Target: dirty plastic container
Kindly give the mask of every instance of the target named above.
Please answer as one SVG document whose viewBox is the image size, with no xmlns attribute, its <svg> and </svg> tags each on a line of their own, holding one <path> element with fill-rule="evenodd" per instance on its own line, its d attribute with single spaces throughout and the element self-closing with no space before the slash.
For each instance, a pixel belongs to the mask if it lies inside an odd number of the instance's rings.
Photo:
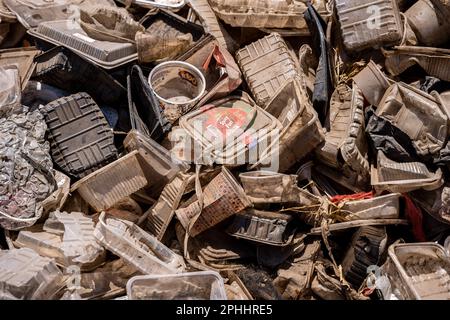
<svg viewBox="0 0 450 320">
<path fill-rule="evenodd" d="M 399 44 L 402 38 L 403 32 L 403 25 L 396 0 L 356 0 L 352 1 L 344 0 L 336 0 L 336 8 L 337 14 L 340 24 L 344 45 L 348 51 L 359 51 L 370 48 L 378 48 L 385 45 L 392 45 Z"/>
<path fill-rule="evenodd" d="M 394 244 L 389 247 L 388 252 L 391 265 L 387 268 L 383 267 L 390 281 L 394 288 L 394 293 L 400 293 L 397 298 L 411 300 L 446 300 L 450 299 L 450 260 L 442 246 L 434 243 L 408 243 L 404 244 Z"/>
<path fill-rule="evenodd" d="M 440 168 L 434 173 L 429 171 L 425 164 L 418 162 L 399 163 L 389 159 L 379 150 L 377 160 L 377 168 L 372 166 L 371 175 L 371 184 L 375 189 L 378 192 L 385 190 L 402 193 L 403 192 L 408 192 L 420 189 L 424 189 L 428 191 L 437 189 L 444 183 L 441 169 Z"/>
<path fill-rule="evenodd" d="M 284 86 L 287 80 L 291 79 L 297 75 L 296 65 L 287 45 L 281 36 L 277 33 L 273 33 L 241 49 L 236 53 L 236 57 L 245 79 L 248 84 L 258 106 L 265 108 L 270 100 L 280 88 Z"/>
<path fill-rule="evenodd" d="M 48 127 L 48 140 L 50 141 L 52 158 L 68 175 L 77 178 L 82 178 L 111 162 L 117 159 L 117 150 L 114 144 L 114 135 L 112 130 L 100 109 L 93 99 L 87 93 L 81 93 L 61 98 L 48 104 L 41 109 Z"/>
<path fill-rule="evenodd" d="M 211 181 L 206 187 L 203 192 L 203 207 L 201 212 L 198 201 L 185 208 L 179 209 L 176 212 L 178 218 L 184 227 L 188 230 L 189 234 L 193 237 L 214 226 L 222 221 L 252 205 L 250 201 L 246 196 L 244 191 L 228 169 L 222 166 L 222 172 Z M 191 220 L 198 215 L 195 221 Z"/>
<path fill-rule="evenodd" d="M 448 121 L 447 110 L 431 95 L 414 87 L 401 82 L 397 82 L 390 86 L 383 97 L 376 111 L 376 115 L 385 119 L 408 136 L 411 140 L 411 142 L 418 155 L 423 156 L 433 155 L 440 151 L 445 145 L 448 132 Z"/>
<path fill-rule="evenodd" d="M 51 299 L 60 287 L 62 278 L 62 274 L 52 259 L 41 257 L 34 251 L 27 248 L 4 251 L 0 253 L 0 298 L 13 299 L 30 300 Z"/>
<path fill-rule="evenodd" d="M 228 49 L 232 53 L 234 53 L 238 46 L 234 39 L 230 35 L 226 30 L 219 22 L 215 14 L 207 0 L 189 0 L 188 4 L 193 10 L 196 14 L 204 27 L 206 32 L 214 36 L 218 40 L 220 45 Z"/>
<path fill-rule="evenodd" d="M 18 21 L 17 20 L 16 15 L 5 5 L 4 0 L 0 0 L 0 20 L 3 22 L 13 23 Z"/>
<path fill-rule="evenodd" d="M 191 109 L 195 104 L 204 94 L 206 87 L 206 81 L 202 73 L 195 67 L 191 64 L 179 61 L 169 61 L 157 65 L 151 72 L 149 76 L 149 84 L 151 89 L 159 101 L 161 107 L 164 111 L 165 117 L 172 123 Z"/>
<path fill-rule="evenodd" d="M 26 29 L 35 28 L 41 23 L 48 21 L 68 19 L 76 13 L 70 7 L 71 4 L 77 2 L 79 3 L 83 1 L 63 0 L 54 1 L 38 0 L 3 0 L 3 2 L 17 17 L 17 19 Z"/>
<path fill-rule="evenodd" d="M 362 176 L 368 176 L 370 169 L 369 163 L 367 157 L 367 145 L 365 141 L 364 122 L 364 98 L 360 89 L 356 86 L 350 87 L 345 84 L 340 84 L 335 90 L 331 97 L 329 117 L 329 130 L 325 135 L 325 144 L 316 150 L 316 155 L 319 160 L 328 166 L 339 169 L 346 166 Z"/>
<path fill-rule="evenodd" d="M 145 33 L 138 33 L 136 37 L 139 59 L 139 63 L 149 63 L 154 61 L 161 62 L 171 60 L 181 60 L 175 57 L 182 54 L 195 45 L 205 36 L 204 29 L 199 25 L 189 21 L 178 15 L 166 10 L 158 10 L 153 13 L 147 14 L 140 22 L 146 29 Z"/>
<path fill-rule="evenodd" d="M 242 74 L 233 56 L 224 48 L 220 44 L 212 35 L 207 35 L 201 39 L 191 48 L 175 59 L 177 60 L 184 61 L 197 67 L 204 75 L 206 82 L 206 89 L 204 95 L 196 106 L 202 106 L 214 99 L 222 98 L 228 95 L 240 86 L 242 82 Z"/>
<path fill-rule="evenodd" d="M 185 266 L 182 258 L 173 252 L 154 237 L 131 222 L 110 217 L 106 217 L 103 211 L 95 230 L 94 235 L 98 242 L 110 251 L 120 257 L 133 266 L 142 273 L 154 275 L 155 274 L 174 274 L 184 271 Z"/>
<path fill-rule="evenodd" d="M 17 65 L 19 72 L 21 83 L 22 90 L 24 90 L 30 78 L 33 73 L 35 65 L 34 58 L 41 52 L 33 48 L 21 48 L 19 49 L 8 49 L 0 50 L 0 67 L 4 67 L 8 65 Z"/>
<path fill-rule="evenodd" d="M 218 272 L 210 271 L 202 271 L 172 275 L 164 275 L 138 276 L 131 278 L 127 284 L 127 294 L 129 300 L 227 300 L 223 279 Z"/>
<path fill-rule="evenodd" d="M 136 150 L 140 151 L 141 164 L 149 184 L 146 189 L 147 193 L 151 196 L 155 198 L 159 196 L 162 190 L 169 182 L 173 180 L 180 171 L 186 171 L 190 168 L 187 165 L 173 161 L 174 159 L 169 151 L 159 144 L 136 130 L 131 130 L 125 139 L 123 145 L 128 152 L 132 152 Z"/>
<path fill-rule="evenodd" d="M 130 75 L 127 79 L 128 95 L 128 100 L 131 124 L 132 128 L 137 130 L 153 139 L 158 141 L 163 138 L 165 134 L 171 130 L 172 126 L 165 115 L 156 96 L 153 92 L 148 83 L 148 79 L 144 75 L 141 68 L 137 65 L 134 65 L 131 69 Z"/>
<path fill-rule="evenodd" d="M 153 207 L 149 209 L 149 212 L 146 225 L 151 234 L 155 236 L 160 241 L 162 240 L 169 225 L 175 215 L 175 210 L 177 209 L 189 183 L 194 180 L 195 176 L 193 175 L 180 172 L 176 175 L 174 179 L 165 186 L 160 195 L 158 200 Z"/>
<path fill-rule="evenodd" d="M 432 47 L 445 44 L 450 38 L 450 32 L 449 34 L 450 25 L 449 21 L 450 17 L 450 9 L 447 13 L 444 5 L 437 5 L 440 0 L 436 1 L 424 0 L 419 0 L 405 12 L 405 15 L 409 24 L 415 33 L 421 44 Z"/>
<path fill-rule="evenodd" d="M 8 66 L 0 67 L 0 117 L 8 117 L 13 113 L 18 111 L 21 107 L 21 88 L 19 70 L 16 65 L 10 65 Z"/>
<path fill-rule="evenodd" d="M 290 223 L 293 219 L 293 215 L 257 210 L 249 210 L 236 215 L 232 224 L 228 227 L 227 232 L 234 237 L 248 240 L 259 243 L 276 246 L 284 246 L 289 245 L 292 241 L 295 230 L 291 227 Z"/>
<path fill-rule="evenodd" d="M 415 65 L 419 65 L 425 72 L 431 76 L 433 76 L 445 81 L 450 81 L 450 50 L 442 48 L 421 47 L 413 46 L 397 46 L 390 50 L 384 50 L 384 54 L 386 58 L 385 63 L 386 70 L 392 75 L 395 76 L 399 75 L 409 68 Z"/>
<path fill-rule="evenodd" d="M 71 187 L 71 192 L 77 191 L 85 201 L 91 205 L 97 212 L 110 208 L 116 203 L 125 197 L 134 193 L 145 187 L 148 183 L 145 173 L 141 165 L 139 151 L 135 151 L 120 158 L 114 162 L 107 165 L 80 180 Z"/>
<path fill-rule="evenodd" d="M 366 67 L 357 74 L 353 79 L 355 83 L 362 92 L 367 101 L 373 106 L 377 107 L 385 92 L 388 88 L 390 84 L 385 74 L 380 70 L 379 66 L 370 60 Z"/>
<path fill-rule="evenodd" d="M 62 20 L 42 23 L 35 29 L 27 31 L 30 35 L 39 40 L 50 43 L 57 46 L 60 45 L 68 48 L 85 57 L 92 62 L 105 69 L 114 69 L 129 63 L 137 59 L 137 50 L 135 45 L 131 43 L 120 43 L 96 40 L 89 37 L 81 27 L 78 22 L 70 20 Z"/>
<path fill-rule="evenodd" d="M 245 92 L 240 95 L 233 95 L 210 103 L 180 118 L 180 127 L 184 129 L 192 139 L 191 143 L 195 146 L 187 156 L 189 161 L 194 162 L 202 161 L 208 164 L 212 163 L 225 164 L 231 166 L 238 166 L 244 164 L 257 162 L 260 156 L 260 149 L 271 144 L 277 133 L 282 130 L 281 124 L 267 112 L 257 106 Z M 201 150 L 201 154 L 198 154 L 197 150 Z"/>
<path fill-rule="evenodd" d="M 316 112 L 313 108 L 306 91 L 305 85 L 301 83 L 301 79 L 295 78 L 287 82 L 276 92 L 272 101 L 267 108 L 271 109 L 270 104 L 283 105 L 283 101 L 290 101 L 290 103 L 295 103 L 297 107 L 292 109 L 297 111 L 290 120 L 288 125 L 284 126 L 282 131 L 280 132 L 279 139 L 272 143 L 267 149 L 262 152 L 259 162 L 251 166 L 251 169 L 255 169 L 285 172 L 300 160 L 316 148 L 324 139 L 324 132 Z"/>
<path fill-rule="evenodd" d="M 301 1 L 275 0 L 250 1 L 246 0 L 210 0 L 211 7 L 219 18 L 228 24 L 235 27 L 270 28 L 291 28 L 302 29 L 307 28 L 303 15 L 307 8 L 305 4 Z"/>
<path fill-rule="evenodd" d="M 36 79 L 45 83 L 72 93 L 87 92 L 97 103 L 112 106 L 117 105 L 118 101 L 124 100 L 126 96 L 126 89 L 116 80 L 104 70 L 91 62 L 70 50 L 62 46 L 58 46 L 43 53 L 35 58 L 37 63 L 35 75 Z"/>
<path fill-rule="evenodd" d="M 399 200 L 402 195 L 398 193 L 394 193 L 390 194 L 363 200 L 346 201 L 342 206 L 340 210 L 351 213 L 349 218 L 352 220 L 369 219 L 399 219 Z"/>
<path fill-rule="evenodd" d="M 149 9 L 160 8 L 166 9 L 175 10 L 175 11 L 182 8 L 185 4 L 187 0 L 131 0 L 131 3 L 135 5 L 140 7 Z M 125 4 L 129 1 L 123 0 L 119 0 L 117 1 L 123 4 Z"/>
</svg>

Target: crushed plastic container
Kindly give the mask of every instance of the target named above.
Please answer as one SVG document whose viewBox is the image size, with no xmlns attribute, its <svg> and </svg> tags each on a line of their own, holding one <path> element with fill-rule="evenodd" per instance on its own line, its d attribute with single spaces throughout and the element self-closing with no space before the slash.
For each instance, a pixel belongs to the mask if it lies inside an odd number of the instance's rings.
<svg viewBox="0 0 450 320">
<path fill-rule="evenodd" d="M 113 253 L 124 259 L 128 263 L 144 274 L 174 274 L 184 271 L 185 266 L 182 258 L 173 252 L 155 238 L 131 222 L 108 217 L 103 212 L 100 217 L 94 233 L 95 238 L 106 248 Z"/>
<path fill-rule="evenodd" d="M 290 244 L 292 241 L 295 230 L 290 223 L 293 219 L 293 215 L 257 210 L 248 210 L 236 215 L 232 224 L 228 227 L 227 232 L 237 238 L 244 239 L 264 244 L 276 246 L 284 246 Z"/>
<path fill-rule="evenodd" d="M 140 155 L 139 151 L 134 151 L 126 155 L 94 172 L 80 180 L 71 187 L 71 192 L 77 191 L 85 201 L 91 205 L 97 212 L 110 208 L 116 203 L 125 197 L 134 193 L 145 187 L 148 183 L 146 176 L 140 162 Z"/>
<path fill-rule="evenodd" d="M 384 73 L 380 70 L 379 66 L 370 60 L 366 67 L 353 77 L 353 81 L 359 89 L 361 89 L 362 93 L 368 102 L 373 106 L 378 106 L 385 92 L 388 88 L 390 83 L 388 79 Z"/>
<path fill-rule="evenodd" d="M 393 192 L 407 192 L 417 190 L 419 189 L 432 190 L 439 188 L 444 182 L 441 168 L 434 172 L 429 171 L 426 165 L 420 162 L 413 162 L 401 163 L 393 161 L 388 158 L 379 150 L 377 158 L 377 167 L 372 166 L 371 173 L 371 183 L 375 190 L 380 191 L 387 190 Z"/>
<path fill-rule="evenodd" d="M 282 128 L 280 123 L 271 115 L 257 106 L 245 92 L 238 95 L 231 95 L 225 98 L 214 101 L 182 117 L 179 122 L 181 128 L 185 130 L 194 148 L 189 149 L 181 145 L 181 151 L 176 148 L 177 152 L 182 152 L 179 158 L 198 163 L 198 162 L 225 164 L 232 166 L 237 166 L 247 163 L 256 163 L 260 156 L 261 148 L 270 145 Z"/>
<path fill-rule="evenodd" d="M 270 144 L 261 154 L 257 163 L 251 166 L 251 169 L 255 169 L 285 172 L 291 168 L 295 163 L 303 158 L 317 147 L 324 139 L 324 132 L 322 126 L 307 94 L 305 83 L 297 77 L 287 82 L 276 92 L 272 101 L 267 108 L 270 110 L 276 110 L 269 107 L 273 104 L 275 105 L 288 106 L 295 104 L 290 110 L 298 110 L 287 117 L 289 122 L 283 128 L 279 134 L 279 138 Z"/>
<path fill-rule="evenodd" d="M 21 105 L 21 88 L 19 70 L 15 65 L 10 65 L 8 66 L 0 66 L 0 116 L 5 117 L 9 116 L 18 111 L 20 111 Z"/>
<path fill-rule="evenodd" d="M 30 249 L 24 248 L 23 249 L 9 250 L 0 254 L 0 297 L 8 299 L 34 299 L 51 299 L 56 292 L 60 287 L 60 283 L 62 279 L 62 274 L 55 264 L 53 259 L 45 258 L 40 256 L 34 251 Z"/>
<path fill-rule="evenodd" d="M 270 28 L 290 28 L 303 29 L 307 28 L 306 23 L 301 17 L 306 10 L 306 4 L 300 1 L 278 0 L 248 1 L 249 0 L 211 0 L 210 4 L 217 16 L 226 23 L 234 27 Z"/>
<path fill-rule="evenodd" d="M 130 43 L 121 43 L 97 40 L 89 37 L 81 27 L 78 22 L 70 20 L 62 20 L 40 23 L 36 29 L 29 30 L 28 33 L 35 38 L 51 44 L 64 46 L 83 56 L 94 63 L 105 69 L 114 69 L 129 63 L 137 59 L 137 50 L 134 44 Z"/>
<path fill-rule="evenodd" d="M 209 271 L 204 271 L 200 272 L 194 272 L 175 275 L 164 275 L 138 276 L 130 279 L 127 285 L 127 295 L 129 300 L 218 300 L 227 300 L 227 296 L 225 291 L 223 279 L 217 272 Z"/>
<path fill-rule="evenodd" d="M 183 163 L 175 162 L 169 151 L 159 144 L 150 138 L 135 130 L 131 130 L 125 139 L 123 144 L 127 152 L 140 151 L 140 162 L 149 185 L 145 188 L 148 194 L 155 197 L 159 196 L 162 190 L 167 184 L 173 180 L 180 171 L 186 171 L 190 168 Z"/>
<path fill-rule="evenodd" d="M 211 181 L 205 188 L 203 192 L 203 208 L 199 208 L 199 202 L 197 201 L 185 208 L 178 209 L 176 212 L 178 218 L 188 232 L 193 237 L 214 226 L 236 213 L 237 213 L 252 205 L 250 201 L 246 196 L 244 191 L 226 167 L 222 167 L 222 172 Z"/>
<path fill-rule="evenodd" d="M 4 67 L 8 65 L 17 65 L 19 71 L 19 75 L 21 80 L 21 87 L 23 91 L 27 84 L 33 73 L 36 64 L 33 59 L 41 52 L 33 48 L 22 48 L 18 49 L 12 48 L 14 49 L 8 49 L 0 50 L 0 67 Z"/>
<path fill-rule="evenodd" d="M 161 62 L 171 60 L 184 53 L 204 37 L 205 33 L 202 27 L 181 17 L 169 11 L 163 10 L 156 10 L 158 11 L 148 13 L 146 17 L 141 20 L 141 24 L 147 29 L 143 32 L 136 33 L 136 43 L 138 50 L 138 58 L 140 63 L 149 63 L 155 61 Z"/>
<path fill-rule="evenodd" d="M 443 105 L 432 96 L 423 91 L 401 82 L 390 85 L 376 110 L 376 115 L 387 120 L 394 126 L 406 134 L 410 139 L 418 155 L 425 156 L 436 153 L 444 147 L 448 133 L 448 122 L 449 118 L 446 110 Z"/>
<path fill-rule="evenodd" d="M 58 46 L 47 51 L 35 58 L 37 63 L 35 75 L 37 79 L 45 83 L 72 93 L 86 92 L 99 104 L 103 103 L 108 105 L 115 106 L 118 101 L 126 97 L 126 89 L 116 80 L 104 70 L 86 59 L 67 48 L 62 46 Z M 95 82 L 95 86 L 91 85 Z"/>
<path fill-rule="evenodd" d="M 368 199 L 358 200 L 345 201 L 340 210 L 350 212 L 350 220 L 371 219 L 398 219 L 400 211 L 399 210 L 399 201 L 401 194 L 397 193 L 393 193 Z"/>
<path fill-rule="evenodd" d="M 367 145 L 365 141 L 364 120 L 364 100 L 361 90 L 353 84 L 353 88 L 344 84 L 337 87 L 331 98 L 329 118 L 330 126 L 328 131 L 325 135 L 325 142 L 321 147 L 316 150 L 316 155 L 320 161 L 331 167 L 340 168 L 343 166 L 347 166 L 352 170 L 363 176 L 368 176 L 370 171 L 367 155 Z"/>
<path fill-rule="evenodd" d="M 383 53 L 386 58 L 385 65 L 386 69 L 391 75 L 395 76 L 399 75 L 414 65 L 418 65 L 428 73 L 431 76 L 437 77 L 442 80 L 446 81 L 450 81 L 450 50 L 442 48 L 423 47 L 411 46 L 396 46 L 390 50 L 384 50 Z"/>
<path fill-rule="evenodd" d="M 387 276 L 391 285 L 391 291 L 397 299 L 406 300 L 448 300 L 450 297 L 450 262 L 444 248 L 440 245 L 433 243 L 406 243 L 404 244 L 394 244 L 390 246 L 388 250 L 389 258 L 387 262 L 383 267 L 383 271 Z"/>
<path fill-rule="evenodd" d="M 155 236 L 160 241 L 162 240 L 175 214 L 175 210 L 177 209 L 189 183 L 194 180 L 194 175 L 180 172 L 173 178 L 173 180 L 166 185 L 162 191 L 155 205 L 150 207 L 146 225 L 151 234 Z"/>
<path fill-rule="evenodd" d="M 286 43 L 278 33 L 273 33 L 241 49 L 236 53 L 236 57 L 245 79 L 248 84 L 257 104 L 261 107 L 266 107 L 269 102 L 276 94 L 279 89 L 283 87 L 288 80 L 293 78 L 298 74 L 295 65 L 294 59 L 289 50 Z"/>
<path fill-rule="evenodd" d="M 99 107 L 91 97 L 85 93 L 80 93 L 61 98 L 48 104 L 41 109 L 48 127 L 48 139 L 51 143 L 52 159 L 69 175 L 78 178 L 82 178 L 109 163 L 117 159 L 117 150 L 114 144 L 114 136 L 112 130 Z"/>
<path fill-rule="evenodd" d="M 135 5 L 140 7 L 149 9 L 160 8 L 175 10 L 181 9 L 185 4 L 187 0 L 131 0 L 131 3 Z M 127 0 L 119 0 L 117 1 L 126 4 Z"/>
<path fill-rule="evenodd" d="M 398 6 L 396 0 L 357 0 L 353 1 L 343 0 L 336 0 L 336 10 L 340 25 L 344 45 L 348 51 L 359 51 L 370 48 L 378 48 L 385 45 L 392 45 L 399 44 L 402 38 L 403 32 L 403 23 L 400 17 Z"/>
<path fill-rule="evenodd" d="M 205 94 L 197 104 L 197 106 L 202 106 L 206 103 L 214 99 L 223 98 L 232 92 L 240 86 L 242 82 L 242 75 L 240 70 L 232 55 L 224 48 L 219 43 L 212 35 L 207 35 L 198 41 L 194 46 L 177 57 L 177 59 L 191 64 L 197 67 L 204 75 L 206 82 Z"/>
<path fill-rule="evenodd" d="M 449 19 L 450 17 L 450 10 L 446 10 L 444 5 L 440 4 L 440 0 L 436 1 L 426 0 L 419 0 L 405 12 L 405 16 L 409 24 L 415 33 L 421 44 L 428 46 L 437 46 L 445 44 L 450 38 L 450 34 L 448 31 L 450 27 Z"/>
</svg>

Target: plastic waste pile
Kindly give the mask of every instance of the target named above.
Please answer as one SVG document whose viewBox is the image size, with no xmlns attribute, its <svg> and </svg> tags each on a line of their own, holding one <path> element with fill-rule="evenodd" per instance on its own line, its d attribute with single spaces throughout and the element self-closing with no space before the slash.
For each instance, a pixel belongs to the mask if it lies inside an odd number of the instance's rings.
<svg viewBox="0 0 450 320">
<path fill-rule="evenodd" d="M 7 299 L 254 300 L 393 300 L 450 299 L 450 4 L 445 0 L 380 1 L 321 0 L 307 1 L 273 0 L 134 0 L 130 1 L 96 0 L 0 0 L 0 299 Z"/>
</svg>

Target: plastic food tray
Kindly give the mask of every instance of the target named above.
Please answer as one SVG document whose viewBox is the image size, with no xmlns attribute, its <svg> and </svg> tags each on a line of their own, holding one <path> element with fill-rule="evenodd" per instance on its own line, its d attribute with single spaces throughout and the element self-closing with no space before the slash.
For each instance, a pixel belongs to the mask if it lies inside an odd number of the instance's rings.
<svg viewBox="0 0 450 320">
<path fill-rule="evenodd" d="M 127 285 L 127 294 L 129 300 L 159 300 L 163 299 L 170 300 L 227 300 L 223 279 L 217 272 L 209 271 L 204 271 L 200 272 L 185 273 L 176 275 L 164 275 L 138 276 L 130 279 Z"/>
<path fill-rule="evenodd" d="M 41 23 L 36 29 L 30 30 L 27 32 L 34 37 L 56 45 L 61 45 L 67 47 L 84 56 L 98 65 L 106 69 L 113 69 L 133 61 L 137 59 L 137 50 L 134 44 L 130 43 L 117 43 L 105 41 L 101 41 L 90 38 L 84 31 L 78 23 L 70 20 L 54 21 Z"/>
<path fill-rule="evenodd" d="M 55 162 L 68 174 L 77 178 L 82 178 L 109 163 L 117 158 L 117 151 L 114 142 L 114 135 L 108 123 L 100 109 L 91 97 L 85 93 L 79 93 L 53 101 L 41 109 L 48 127 L 48 140 L 50 141 L 52 157 Z"/>
</svg>

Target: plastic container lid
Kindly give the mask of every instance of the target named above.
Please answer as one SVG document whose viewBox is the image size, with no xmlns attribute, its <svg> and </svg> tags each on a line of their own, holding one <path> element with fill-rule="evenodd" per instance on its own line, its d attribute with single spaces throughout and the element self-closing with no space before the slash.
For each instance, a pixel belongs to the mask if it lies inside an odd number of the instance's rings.
<svg viewBox="0 0 450 320">
<path fill-rule="evenodd" d="M 204 271 L 200 272 L 196 272 L 171 275 L 162 275 L 140 276 L 131 278 L 127 284 L 127 294 L 129 300 L 159 300 L 164 299 L 169 300 L 227 300 L 223 279 L 217 272 L 209 271 Z"/>
</svg>

